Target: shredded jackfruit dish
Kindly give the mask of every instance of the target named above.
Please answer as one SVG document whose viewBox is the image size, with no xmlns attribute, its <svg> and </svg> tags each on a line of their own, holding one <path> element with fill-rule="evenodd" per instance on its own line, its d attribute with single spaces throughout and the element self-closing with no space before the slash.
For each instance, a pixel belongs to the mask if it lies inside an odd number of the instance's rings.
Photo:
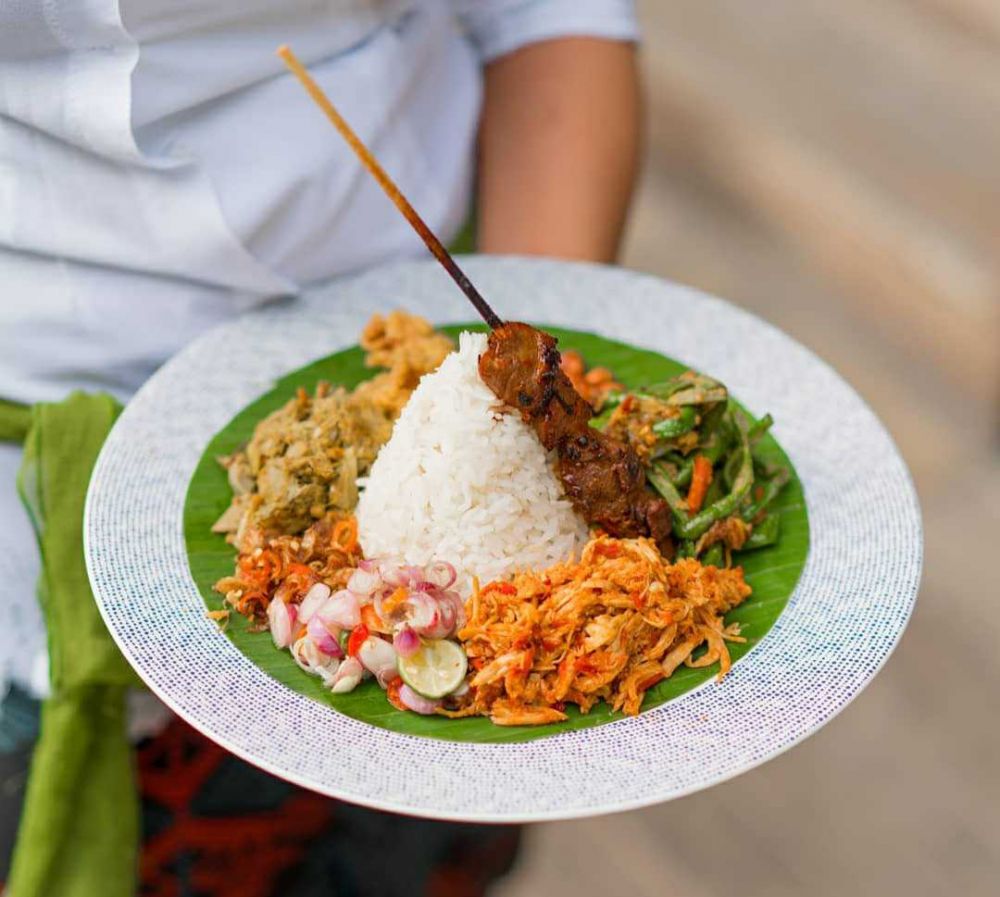
<svg viewBox="0 0 1000 897">
<path fill-rule="evenodd" d="M 398 311 L 372 318 L 359 337 L 368 367 L 382 369 L 351 390 L 319 382 L 259 422 L 244 448 L 219 460 L 227 471 L 233 502 L 212 528 L 235 546 L 235 570 L 216 584 L 225 607 L 210 614 L 221 623 L 234 610 L 336 695 L 349 692 L 371 678 L 398 710 L 452 718 L 481 715 L 502 726 L 561 723 L 572 705 L 584 715 L 602 700 L 615 712 L 638 714 L 648 691 L 682 667 L 715 667 L 720 680 L 731 667 L 729 644 L 745 640 L 727 614 L 751 596 L 737 555 L 778 541 L 780 519 L 771 506 L 791 472 L 765 463 L 755 450 L 771 419 L 752 422 L 731 402 L 722 383 L 693 373 L 629 391 L 605 368 L 588 370 L 579 352 L 556 353 L 551 336 L 523 325 L 504 325 L 490 335 L 463 332 L 457 344 L 419 317 Z"/>
</svg>

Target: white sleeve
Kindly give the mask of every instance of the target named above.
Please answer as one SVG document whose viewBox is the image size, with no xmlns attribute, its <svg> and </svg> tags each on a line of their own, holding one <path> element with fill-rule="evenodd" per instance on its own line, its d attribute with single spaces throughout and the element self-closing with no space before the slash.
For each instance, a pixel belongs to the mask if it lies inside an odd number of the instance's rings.
<svg viewBox="0 0 1000 897">
<path fill-rule="evenodd" d="M 636 41 L 640 35 L 633 0 L 452 0 L 457 17 L 484 63 L 531 43 L 559 37 L 580 36 L 598 37 L 621 41 Z"/>
</svg>

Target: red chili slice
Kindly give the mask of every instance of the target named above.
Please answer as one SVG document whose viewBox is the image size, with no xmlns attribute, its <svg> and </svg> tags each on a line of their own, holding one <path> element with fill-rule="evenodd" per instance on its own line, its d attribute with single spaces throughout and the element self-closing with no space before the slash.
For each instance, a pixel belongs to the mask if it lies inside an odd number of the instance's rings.
<svg viewBox="0 0 1000 897">
<path fill-rule="evenodd" d="M 353 629 L 347 643 L 347 652 L 349 656 L 356 657 L 361 646 L 369 636 L 369 629 L 362 623 Z"/>
</svg>

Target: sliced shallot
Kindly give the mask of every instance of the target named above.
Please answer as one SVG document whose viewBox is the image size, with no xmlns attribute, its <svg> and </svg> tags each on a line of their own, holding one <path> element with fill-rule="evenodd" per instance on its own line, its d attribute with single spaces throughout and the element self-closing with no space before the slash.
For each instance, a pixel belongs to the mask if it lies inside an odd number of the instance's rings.
<svg viewBox="0 0 1000 897">
<path fill-rule="evenodd" d="M 298 606 L 298 621 L 306 625 L 312 617 L 331 595 L 331 588 L 324 583 L 318 581 L 308 591 L 302 601 Z"/>
<path fill-rule="evenodd" d="M 419 714 L 426 715 L 433 714 L 438 706 L 440 705 L 440 701 L 434 701 L 422 696 L 417 693 L 407 685 L 403 684 L 400 688 L 399 693 L 400 700 L 408 709 Z"/>
<path fill-rule="evenodd" d="M 412 588 L 418 588 L 425 582 L 424 568 L 413 565 L 407 565 L 400 568 L 400 574 L 404 580 L 406 585 Z"/>
<path fill-rule="evenodd" d="M 317 616 L 328 626 L 336 626 L 342 629 L 354 629 L 361 621 L 359 598 L 353 592 L 344 589 L 333 595 L 317 612 Z"/>
<path fill-rule="evenodd" d="M 359 567 L 351 576 L 347 584 L 347 588 L 352 592 L 361 596 L 370 596 L 379 589 L 382 584 L 382 579 L 377 571 L 367 571 Z"/>
<path fill-rule="evenodd" d="M 426 581 L 431 583 L 442 590 L 450 588 L 457 579 L 457 573 L 455 567 L 450 563 L 443 561 L 432 561 L 425 569 L 424 577 Z"/>
<path fill-rule="evenodd" d="M 389 586 L 396 588 L 408 585 L 407 578 L 400 567 L 391 561 L 383 560 L 378 562 L 378 571 L 383 581 Z"/>
<path fill-rule="evenodd" d="M 363 665 L 379 679 L 380 685 L 388 672 L 395 674 L 396 666 L 396 653 L 391 643 L 375 636 L 368 636 L 358 649 L 357 656 Z"/>
<path fill-rule="evenodd" d="M 297 665 L 307 673 L 320 676 L 327 686 L 331 685 L 339 666 L 339 661 L 335 657 L 322 653 L 308 636 L 304 636 L 291 645 L 291 653 Z"/>
<path fill-rule="evenodd" d="M 459 593 L 451 590 L 447 590 L 442 593 L 441 600 L 450 602 L 455 607 L 455 629 L 463 628 L 467 620 L 464 603 Z"/>
<path fill-rule="evenodd" d="M 406 602 L 408 623 L 420 635 L 430 637 L 438 637 L 432 634 L 440 629 L 441 621 L 440 608 L 438 602 L 431 594 L 421 591 L 411 592 Z"/>
<path fill-rule="evenodd" d="M 296 607 L 283 601 L 279 598 L 273 598 L 268 606 L 267 612 L 271 634 L 275 645 L 279 648 L 289 647 L 292 642 L 292 633 L 297 614 Z"/>
<path fill-rule="evenodd" d="M 333 693 L 340 694 L 352 691 L 360 682 L 364 674 L 364 670 L 361 664 L 356 658 L 347 657 L 340 665 L 331 682 L 331 689 Z"/>
<path fill-rule="evenodd" d="M 307 634 L 319 650 L 324 654 L 339 658 L 343 656 L 343 652 L 336 637 L 327 627 L 320 615 L 316 613 L 309 621 L 307 627 Z"/>
<path fill-rule="evenodd" d="M 398 656 L 405 658 L 410 657 L 419 650 L 421 643 L 420 639 L 416 632 L 408 626 L 404 625 L 394 636 L 393 641 L 393 646 Z"/>
</svg>

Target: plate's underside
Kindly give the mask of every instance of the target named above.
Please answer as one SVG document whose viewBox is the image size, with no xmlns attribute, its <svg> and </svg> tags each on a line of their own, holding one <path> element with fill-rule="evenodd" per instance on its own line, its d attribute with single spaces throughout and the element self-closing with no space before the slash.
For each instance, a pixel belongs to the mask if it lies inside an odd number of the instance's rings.
<svg viewBox="0 0 1000 897">
<path fill-rule="evenodd" d="M 383 809 L 439 818 L 508 822 L 577 817 L 640 807 L 712 785 L 774 757 L 824 724 L 860 693 L 892 651 L 912 611 L 921 568 L 921 527 L 915 492 L 892 441 L 863 401 L 824 363 L 776 328 L 717 299 L 653 278 L 599 266 L 524 259 L 470 258 L 462 263 L 483 294 L 510 319 L 573 327 L 655 352 L 716 376 L 755 414 L 773 413 L 775 437 L 795 466 L 809 507 L 809 553 L 797 587 L 768 633 L 721 683 L 708 683 L 637 716 L 526 741 L 484 743 L 417 737 L 361 722 L 289 687 L 251 660 L 206 617 L 204 599 L 192 577 L 184 531 L 184 507 L 189 484 L 211 440 L 238 414 L 291 370 L 351 346 L 371 313 L 401 306 L 440 325 L 468 318 L 461 296 L 434 263 L 407 263 L 348 278 L 226 324 L 201 338 L 160 369 L 122 413 L 102 452 L 91 480 L 85 524 L 85 551 L 94 594 L 112 636 L 149 687 L 189 723 L 233 752 L 272 773 L 328 795 Z M 633 373 L 616 361 L 616 372 L 630 380 Z"/>
<path fill-rule="evenodd" d="M 224 472 L 216 459 L 245 445 L 258 421 L 293 397 L 299 386 L 311 392 L 320 379 L 350 388 L 375 373 L 363 366 L 363 353 L 356 345 L 282 377 L 273 389 L 237 414 L 209 443 L 191 479 L 184 510 L 184 528 L 192 575 L 210 610 L 225 607 L 212 586 L 219 578 L 233 574 L 234 550 L 220 535 L 210 533 L 211 526 L 228 505 L 232 494 Z M 567 709 L 571 719 L 561 723 L 534 727 L 499 727 L 481 717 L 454 720 L 399 712 L 388 703 L 382 690 L 371 679 L 347 695 L 333 695 L 317 677 L 309 676 L 296 665 L 288 651 L 275 649 L 268 632 L 251 632 L 245 619 L 233 614 L 226 630 L 235 645 L 258 666 L 290 688 L 361 721 L 408 734 L 462 741 L 491 742 L 530 740 L 570 729 L 590 727 L 623 717 L 602 702 L 584 716 L 572 705 Z M 801 485 L 795 475 L 773 507 L 781 518 L 781 538 L 776 545 L 737 556 L 754 591 L 752 597 L 726 617 L 727 623 L 739 622 L 746 642 L 729 644 L 734 662 L 754 647 L 773 625 L 794 590 L 808 555 L 808 521 Z M 578 349 L 588 364 L 608 366 L 625 385 L 634 387 L 660 381 L 687 369 L 683 364 L 653 353 L 587 333 L 551 328 L 561 347 Z M 717 674 L 718 665 L 707 668 L 682 667 L 647 693 L 643 708 L 650 709 L 693 689 Z M 778 444 L 768 435 L 758 449 L 767 460 L 792 466 Z M 447 329 L 454 337 L 463 327 L 458 324 Z"/>
</svg>

